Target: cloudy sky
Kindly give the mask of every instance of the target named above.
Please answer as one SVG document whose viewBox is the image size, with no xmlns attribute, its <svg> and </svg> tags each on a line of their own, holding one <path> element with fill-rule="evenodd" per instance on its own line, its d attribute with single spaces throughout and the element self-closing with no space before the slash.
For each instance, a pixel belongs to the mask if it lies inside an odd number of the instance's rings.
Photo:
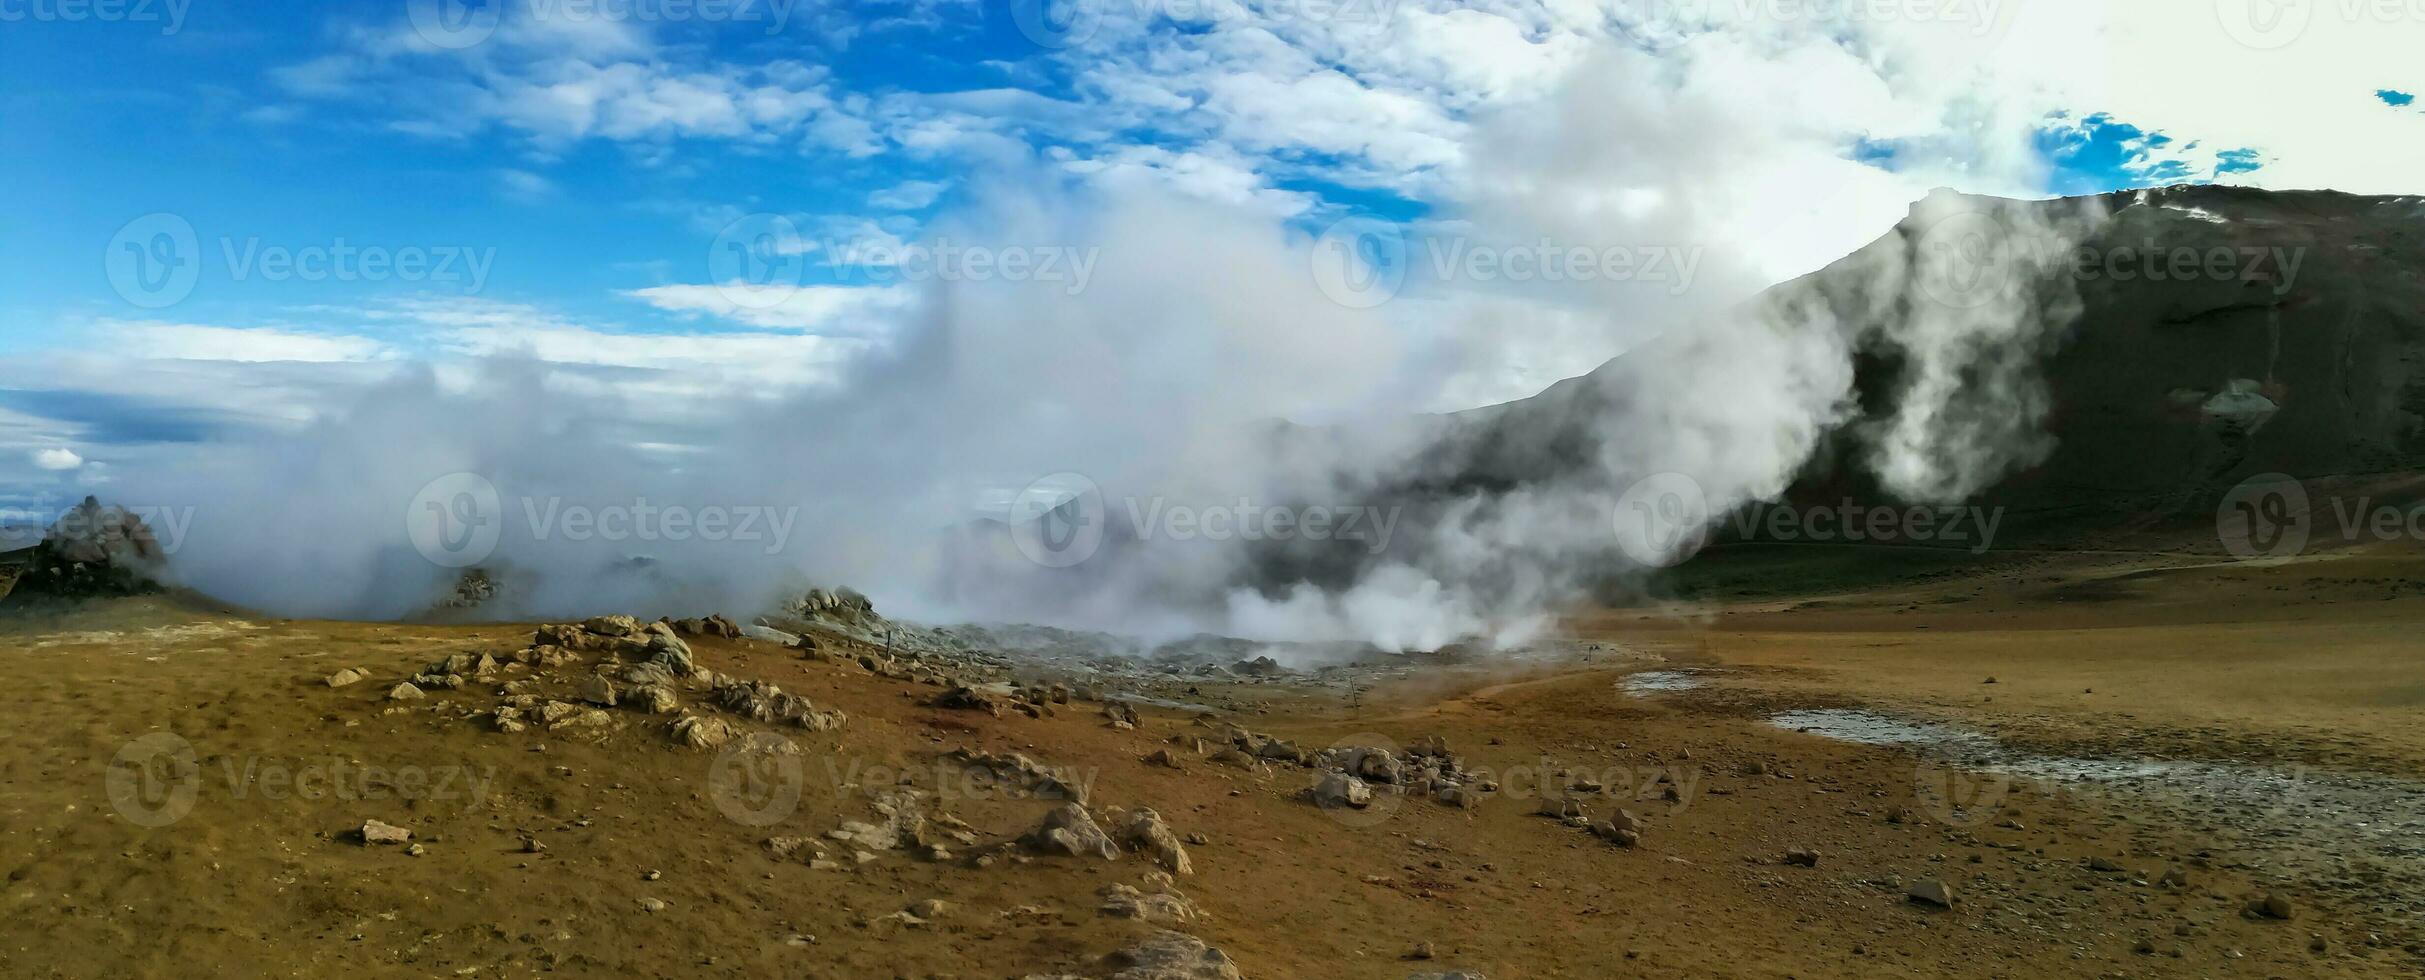
<svg viewBox="0 0 2425 980">
<path fill-rule="evenodd" d="M 1378 326 L 1391 338 L 1389 370 L 1357 379 L 1355 410 L 1442 411 L 1522 396 L 1622 351 L 1674 316 L 1819 266 L 1883 232 L 1931 187 L 2034 197 L 2197 180 L 2400 194 L 2425 191 L 2425 4 L 2344 0 L 1863 0 L 1055 0 L 755 0 L 483 0 L 477 3 L 149 0 L 122 7 L 0 1 L 0 187 L 0 511 L 40 510 L 88 488 L 344 412 L 400 371 L 461 382 L 485 359 L 534 363 L 545 390 L 631 424 L 629 441 L 673 448 L 728 407 L 848 384 L 855 365 L 937 317 L 984 330 L 985 310 L 937 311 L 950 283 L 979 278 L 1019 288 L 1034 311 L 1093 311 L 1142 262 L 1210 296 L 1161 310 L 1121 295 L 1127 326 L 1150 334 L 1166 315 L 1231 330 L 1221 296 L 1321 295 L 1354 321 L 1342 328 L 1317 306 L 1239 306 L 1280 338 Z M 1322 372 L 1280 372 L 1250 407 L 1276 416 L 1323 411 Z M 1582 282 L 1497 264 L 1577 253 L 1633 271 Z M 1189 358 L 1167 344 L 1119 350 L 1104 371 L 1134 371 L 1121 357 Z M 1139 224 L 1218 233 L 1134 234 Z"/>
</svg>

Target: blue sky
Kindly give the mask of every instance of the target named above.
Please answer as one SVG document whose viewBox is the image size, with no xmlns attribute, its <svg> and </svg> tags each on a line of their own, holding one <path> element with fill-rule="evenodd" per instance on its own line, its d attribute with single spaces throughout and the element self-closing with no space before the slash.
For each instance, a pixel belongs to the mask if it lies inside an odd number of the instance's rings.
<svg viewBox="0 0 2425 980">
<path fill-rule="evenodd" d="M 2314 131 L 2248 128 L 2219 95 L 2044 70 L 2048 51 L 2172 43 L 2181 62 L 2260 56 L 2286 79 L 2332 64 L 2334 89 L 2299 104 L 2375 113 L 2384 139 L 2414 139 L 2413 71 L 2353 73 L 2341 48 L 2139 23 L 2092 24 L 2034 11 L 1979 24 L 1697 22 L 1626 0 L 1591 9 L 1377 0 L 1324 15 L 1297 4 L 1080 3 L 1082 35 L 1038 44 L 1009 1 L 903 0 L 751 7 L 742 19 L 647 3 L 594 13 L 574 0 L 488 0 L 480 42 L 454 48 L 414 24 L 437 3 L 156 2 L 133 20 L 0 20 L 0 187 L 0 356 L 0 510 L 108 484 L 116 472 L 239 433 L 275 432 L 341 410 L 345 393 L 401 367 L 513 353 L 594 378 L 665 372 L 773 389 L 837 383 L 854 357 L 887 343 L 931 296 L 887 279 L 886 264 L 835 263 L 836 248 L 986 238 L 1002 213 L 1091 214 L 1159 195 L 1235 216 L 1296 249 L 1346 215 L 1418 231 L 1607 246 L 1684 241 L 1721 250 L 1749 287 L 1812 267 L 1879 233 L 1929 186 L 2008 194 L 2076 194 L 2190 179 L 2382 187 Z M 1589 292 L 1437 288 L 1399 325 L 1469 359 L 1409 389 L 1409 411 L 1517 396 L 1596 363 L 1641 335 L 1638 325 L 1600 323 Z M 111 256 L 161 240 L 137 219 L 162 213 L 191 229 L 196 277 L 164 304 L 131 300 Z M 798 241 L 784 294 L 764 309 L 735 301 L 718 247 L 776 221 Z M 260 260 L 349 247 L 442 261 L 454 274 L 271 274 Z M 1023 244 L 1073 249 L 1088 243 L 1045 236 Z"/>
</svg>

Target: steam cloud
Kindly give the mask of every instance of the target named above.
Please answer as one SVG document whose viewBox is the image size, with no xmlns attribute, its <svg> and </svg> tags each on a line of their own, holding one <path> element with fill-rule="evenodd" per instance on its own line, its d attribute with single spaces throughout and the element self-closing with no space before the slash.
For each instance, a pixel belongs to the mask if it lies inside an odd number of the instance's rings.
<svg viewBox="0 0 2425 980">
<path fill-rule="evenodd" d="M 1855 354 L 1885 349 L 1903 364 L 1893 413 L 1854 432 L 1881 483 L 1908 500 L 1960 500 L 2043 455 L 2045 396 L 2035 371 L 2077 303 L 2032 284 L 2030 252 L 1996 251 L 2001 240 L 2063 241 L 2096 217 L 2041 228 L 2033 210 L 1947 195 L 1924 200 L 1908 224 L 1822 275 L 1751 298 L 1768 281 L 1807 270 L 1774 243 L 1770 217 L 1818 193 L 1864 203 L 1793 223 L 1854 241 L 1883 230 L 1910 195 L 1772 107 L 1663 80 L 1647 55 L 1604 50 L 1540 99 L 1476 121 L 1475 191 L 1412 231 L 1405 294 L 1370 310 L 1341 306 L 1309 276 L 1315 243 L 1303 224 L 1146 185 L 1087 184 L 1041 164 L 1013 168 L 933 233 L 959 241 L 1098 249 L 1100 266 L 1079 296 L 1049 282 L 930 282 L 909 321 L 831 386 L 781 397 L 670 404 L 661 393 L 570 385 L 541 361 L 510 357 L 419 366 L 296 433 L 231 445 L 120 479 L 126 498 L 190 504 L 198 514 L 173 566 L 182 581 L 239 604 L 290 615 L 400 617 L 422 613 L 461 573 L 428 561 L 408 540 L 408 509 L 425 484 L 448 473 L 477 473 L 499 488 L 507 529 L 484 564 L 507 588 L 481 615 L 514 618 L 614 611 L 748 614 L 810 584 L 854 584 L 891 611 L 927 620 L 1040 622 L 1165 637 L 1194 632 L 1423 650 L 1462 640 L 1515 645 L 1541 634 L 1565 605 L 1641 563 L 1611 524 L 1628 486 L 1654 473 L 1688 474 L 1715 517 L 1783 492 L 1827 437 L 1852 419 Z M 1689 247 L 1706 256 L 1688 290 L 1669 282 L 1473 283 L 1424 277 L 1427 248 L 1450 233 L 1490 247 L 1550 240 L 1584 248 Z M 973 517 L 972 502 L 1052 473 L 1080 473 L 1098 487 L 1110 532 L 1100 555 L 1067 569 L 1022 562 L 1003 527 Z M 529 515 L 560 506 L 621 507 L 639 502 L 795 513 L 787 540 L 648 542 L 527 533 Z M 1144 503 L 1368 510 L 1397 515 L 1391 542 L 1171 538 L 1123 519 Z M 1472 404 L 1491 378 L 1564 376 L 1623 350 L 1628 356 L 1526 403 L 1442 416 L 1413 409 Z M 1978 275 L 1980 246 L 2018 287 L 1945 299 L 1931 287 Z"/>
</svg>

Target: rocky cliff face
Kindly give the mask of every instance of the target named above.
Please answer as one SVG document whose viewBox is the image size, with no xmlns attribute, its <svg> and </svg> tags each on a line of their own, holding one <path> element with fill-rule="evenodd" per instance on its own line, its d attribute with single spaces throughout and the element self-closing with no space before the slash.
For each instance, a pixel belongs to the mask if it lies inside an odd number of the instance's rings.
<svg viewBox="0 0 2425 980">
<path fill-rule="evenodd" d="M 2027 507 L 2184 503 L 2258 473 L 2279 472 L 2309 478 L 2415 468 L 2425 459 L 2425 199 L 2182 186 L 2038 203 L 1938 194 L 1877 242 L 1821 271 L 1767 291 L 1743 311 L 1784 341 L 1797 332 L 1821 334 L 1852 352 L 1853 381 L 1788 495 L 1992 500 Z M 1686 368 L 1711 380 L 1691 398 L 1767 398 L 1770 393 L 1735 387 L 1697 328 L 1681 330 L 1529 399 L 1438 419 L 1432 447 L 1401 473 L 1400 487 L 1449 493 L 1623 474 L 1606 463 L 1632 435 L 1675 418 L 1673 375 Z M 1900 479 L 1896 468 L 1918 462 L 1934 479 Z M 1921 433 L 1910 426 L 1914 398 L 1927 400 Z"/>
</svg>

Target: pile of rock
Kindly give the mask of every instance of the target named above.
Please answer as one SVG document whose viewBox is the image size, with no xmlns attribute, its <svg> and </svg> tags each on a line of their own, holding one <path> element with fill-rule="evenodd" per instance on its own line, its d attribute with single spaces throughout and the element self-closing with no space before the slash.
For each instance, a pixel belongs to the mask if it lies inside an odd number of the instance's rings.
<svg viewBox="0 0 2425 980">
<path fill-rule="evenodd" d="M 1192 863 L 1180 839 L 1153 809 L 1141 807 L 1131 811 L 1111 810 L 1106 815 L 1115 830 L 1107 833 L 1082 804 L 1065 803 L 1048 812 L 1039 825 L 1016 842 L 1024 849 L 1042 855 L 1118 860 L 1124 853 L 1123 845 L 1149 857 L 1171 875 L 1192 875 Z"/>
<path fill-rule="evenodd" d="M 41 539 L 30 547 L 15 548 L 23 540 L 4 527 L 0 536 L 0 595 L 41 595 L 73 599 L 145 594 L 159 591 L 158 578 L 165 567 L 165 554 L 149 526 L 134 512 L 87 497 L 44 530 Z"/>
<path fill-rule="evenodd" d="M 703 705 L 765 723 L 786 723 L 821 733 L 845 725 L 847 716 L 785 692 L 775 685 L 722 675 L 699 667 L 683 635 L 737 637 L 742 630 L 723 616 L 645 623 L 625 614 L 594 617 L 577 624 L 548 624 L 538 627 L 528 647 L 504 657 L 484 652 L 456 652 L 388 690 L 389 701 L 417 701 L 432 691 L 456 691 L 477 684 L 494 684 L 498 702 L 486 715 L 498 732 L 519 733 L 536 726 L 552 731 L 587 731 L 601 738 L 624 725 L 608 709 L 621 708 L 647 715 L 673 715 L 664 728 L 676 742 L 698 749 L 718 748 L 741 738 L 757 739 L 772 750 L 798 751 L 781 737 L 745 732 L 726 718 L 683 711 L 682 687 L 701 694 Z M 349 667 L 325 678 L 332 689 L 368 679 L 365 671 Z M 590 670 L 567 678 L 550 670 L 584 662 Z M 527 668 L 531 674 L 510 678 L 501 675 Z"/>
<path fill-rule="evenodd" d="M 965 767 L 983 770 L 995 778 L 1040 798 L 1086 803 L 1086 782 L 1071 777 L 1062 770 L 1042 764 L 1020 753 L 999 754 L 961 746 L 943 757 Z"/>
</svg>

